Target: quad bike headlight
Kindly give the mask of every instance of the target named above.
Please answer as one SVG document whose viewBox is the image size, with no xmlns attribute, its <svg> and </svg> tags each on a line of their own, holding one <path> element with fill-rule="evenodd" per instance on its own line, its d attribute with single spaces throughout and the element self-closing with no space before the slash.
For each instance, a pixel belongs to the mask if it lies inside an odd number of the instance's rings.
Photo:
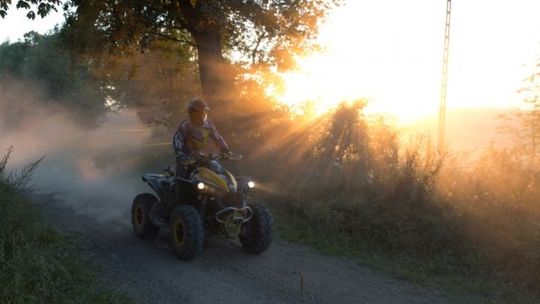
<svg viewBox="0 0 540 304">
<path fill-rule="evenodd" d="M 205 189 L 205 184 L 203 182 L 199 182 L 197 185 L 197 187 L 200 191 L 201 190 Z"/>
<path fill-rule="evenodd" d="M 253 181 L 249 181 L 247 184 L 250 189 L 253 189 L 255 186 L 255 182 Z"/>
</svg>

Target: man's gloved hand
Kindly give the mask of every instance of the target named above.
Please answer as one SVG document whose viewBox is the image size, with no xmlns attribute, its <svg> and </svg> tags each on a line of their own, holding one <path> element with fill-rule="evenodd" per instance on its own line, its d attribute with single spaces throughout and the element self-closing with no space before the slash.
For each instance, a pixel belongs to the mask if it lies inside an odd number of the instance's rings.
<svg viewBox="0 0 540 304">
<path fill-rule="evenodd" d="M 177 163 L 181 165 L 191 165 L 195 163 L 196 162 L 195 158 L 191 157 L 192 156 L 182 155 L 177 155 L 176 160 L 177 158 Z"/>
<path fill-rule="evenodd" d="M 224 152 L 224 158 L 230 160 L 237 161 L 242 160 L 243 156 L 239 154 L 233 153 L 232 151 L 228 150 Z"/>
</svg>

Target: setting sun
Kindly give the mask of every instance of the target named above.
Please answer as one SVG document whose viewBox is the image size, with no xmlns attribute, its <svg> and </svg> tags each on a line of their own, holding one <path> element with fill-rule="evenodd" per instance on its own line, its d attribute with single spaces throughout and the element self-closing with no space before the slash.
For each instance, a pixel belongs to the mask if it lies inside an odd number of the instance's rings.
<svg viewBox="0 0 540 304">
<path fill-rule="evenodd" d="M 281 74 L 284 84 L 283 90 L 277 97 L 280 102 L 298 109 L 309 105 L 316 114 L 321 114 L 333 108 L 343 100 L 368 99 L 368 112 L 388 114 L 395 117 L 401 123 L 409 123 L 420 118 L 436 114 L 439 106 L 443 45 L 445 1 L 349 1 L 332 13 L 321 27 L 318 39 L 324 50 L 306 57 L 297 58 L 298 68 L 294 71 Z M 522 0 L 504 3 L 491 1 L 459 2 L 453 3 L 452 16 L 448 94 L 448 108 L 495 108 L 519 106 L 520 96 L 516 93 L 540 49 L 540 20 L 533 15 L 540 10 L 540 3 L 532 0 Z"/>
</svg>

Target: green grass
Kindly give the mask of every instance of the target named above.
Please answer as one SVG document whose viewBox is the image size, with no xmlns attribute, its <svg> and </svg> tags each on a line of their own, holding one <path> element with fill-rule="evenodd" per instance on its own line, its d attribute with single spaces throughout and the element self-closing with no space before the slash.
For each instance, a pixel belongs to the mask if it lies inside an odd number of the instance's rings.
<svg viewBox="0 0 540 304">
<path fill-rule="evenodd" d="M 47 224 L 31 203 L 23 197 L 10 185 L 0 179 L 0 303 L 131 303 L 130 299 L 114 291 L 105 289 L 99 286 L 96 269 L 83 263 L 80 259 L 77 251 L 70 242 L 68 237 L 62 235 Z"/>
<path fill-rule="evenodd" d="M 377 244 L 347 240 L 340 232 L 329 230 L 325 231 L 313 226 L 313 222 L 309 222 L 293 213 L 279 204 L 272 204 L 277 231 L 281 237 L 287 240 L 307 245 L 326 255 L 344 256 L 356 259 L 362 264 L 379 271 L 385 272 L 399 279 L 413 282 L 420 285 L 445 291 L 450 301 L 456 303 L 472 303 L 476 304 L 489 303 L 501 304 L 532 303 L 540 303 L 540 298 L 527 293 L 524 288 L 513 286 L 504 281 L 496 274 L 486 270 L 489 266 L 483 265 L 480 258 L 472 256 L 465 261 L 450 255 L 439 254 L 427 257 L 410 256 L 392 253 Z"/>
</svg>

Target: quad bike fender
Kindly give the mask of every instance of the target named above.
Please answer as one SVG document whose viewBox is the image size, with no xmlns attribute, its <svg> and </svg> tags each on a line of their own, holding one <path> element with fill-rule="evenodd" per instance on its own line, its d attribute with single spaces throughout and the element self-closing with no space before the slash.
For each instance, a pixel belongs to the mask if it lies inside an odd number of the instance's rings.
<svg viewBox="0 0 540 304">
<path fill-rule="evenodd" d="M 164 191 L 163 186 L 165 185 L 163 184 L 168 182 L 168 178 L 163 175 L 159 174 L 146 174 L 142 176 L 142 180 L 147 183 L 158 196 L 161 200 L 163 197 Z"/>
</svg>

